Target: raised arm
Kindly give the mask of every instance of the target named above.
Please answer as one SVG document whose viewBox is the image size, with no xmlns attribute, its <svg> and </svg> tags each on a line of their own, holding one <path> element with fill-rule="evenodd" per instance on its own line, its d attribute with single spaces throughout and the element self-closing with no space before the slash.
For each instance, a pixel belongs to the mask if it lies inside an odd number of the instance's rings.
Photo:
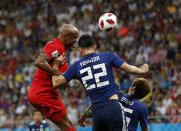
<svg viewBox="0 0 181 131">
<path fill-rule="evenodd" d="M 145 64 L 138 68 L 138 67 L 130 65 L 125 62 L 119 67 L 121 68 L 127 72 L 131 73 L 142 74 L 147 73 L 149 70 L 149 66 L 146 64 Z"/>
<path fill-rule="evenodd" d="M 120 68 L 127 72 L 131 73 L 142 74 L 147 73 L 149 70 L 149 68 L 147 64 L 145 64 L 138 68 L 138 67 L 130 65 L 124 61 L 121 57 L 116 54 L 113 54 L 109 52 L 106 52 L 107 56 L 113 67 Z"/>
<path fill-rule="evenodd" d="M 60 73 L 58 69 L 50 66 L 48 63 L 50 60 L 49 56 L 45 53 L 43 52 L 42 52 L 35 61 L 34 64 L 34 65 L 43 70 L 52 74 L 53 75 L 60 75 Z"/>
</svg>

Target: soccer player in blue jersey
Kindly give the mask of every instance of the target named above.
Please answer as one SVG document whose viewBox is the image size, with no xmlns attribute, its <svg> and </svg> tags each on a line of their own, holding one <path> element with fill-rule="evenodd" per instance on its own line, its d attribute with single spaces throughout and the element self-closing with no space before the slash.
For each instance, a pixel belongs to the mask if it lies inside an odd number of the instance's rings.
<svg viewBox="0 0 181 131">
<path fill-rule="evenodd" d="M 96 45 L 92 37 L 88 35 L 84 35 L 80 37 L 78 44 L 80 52 L 83 57 L 72 65 L 69 68 L 65 73 L 59 76 L 53 75 L 52 80 L 54 88 L 57 88 L 63 86 L 71 80 L 75 79 L 79 80 L 87 91 L 89 96 L 91 100 L 92 105 L 93 129 L 95 131 L 127 131 L 126 126 L 124 122 L 124 117 L 119 116 L 123 116 L 123 112 L 121 108 L 120 104 L 118 100 L 117 89 L 117 85 L 114 81 L 113 70 L 112 72 L 112 67 L 120 68 L 128 72 L 140 74 L 147 73 L 149 69 L 147 64 L 145 64 L 139 68 L 128 64 L 121 58 L 115 54 L 109 52 L 101 53 L 96 53 Z M 57 68 L 64 63 L 63 59 L 65 59 L 61 56 L 54 60 L 54 68 Z"/>
<path fill-rule="evenodd" d="M 29 131 L 49 131 L 49 127 L 47 122 L 44 120 L 43 121 L 43 116 L 40 111 L 36 110 L 34 110 L 33 113 L 33 119 L 34 121 L 28 124 L 30 125 L 28 125 Z"/>
<path fill-rule="evenodd" d="M 143 98 L 150 93 L 151 89 L 151 86 L 149 81 L 143 78 L 138 78 L 133 81 L 132 85 L 129 90 L 128 95 L 123 95 L 121 91 L 119 90 L 118 89 L 119 100 L 123 110 L 124 110 L 127 123 L 128 131 L 136 131 L 137 129 L 138 124 L 140 123 L 141 129 L 143 131 L 149 131 L 148 124 L 148 118 L 147 120 L 148 114 L 147 107 L 142 103 L 138 100 Z M 83 122 L 87 119 L 86 118 L 90 116 L 91 112 L 90 107 L 86 109 L 86 110 L 79 120 L 78 124 L 82 127 L 85 127 L 85 123 Z"/>
<path fill-rule="evenodd" d="M 147 120 L 148 115 L 148 111 L 147 106 L 140 102 L 139 100 L 143 98 L 150 93 L 151 89 L 151 85 L 149 81 L 145 79 L 141 78 L 138 78 L 134 80 L 129 90 L 128 95 L 124 95 L 120 94 L 120 103 L 125 113 L 128 129 L 128 131 L 136 131 L 138 125 L 140 122 L 140 124 L 142 131 L 149 131 L 148 124 L 148 118 Z"/>
</svg>

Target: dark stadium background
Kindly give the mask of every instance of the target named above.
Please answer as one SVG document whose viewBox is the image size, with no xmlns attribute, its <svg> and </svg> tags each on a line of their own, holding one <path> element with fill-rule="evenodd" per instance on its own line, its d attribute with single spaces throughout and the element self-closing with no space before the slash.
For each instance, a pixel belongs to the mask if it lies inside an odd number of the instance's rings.
<svg viewBox="0 0 181 131">
<path fill-rule="evenodd" d="M 164 123 L 163 130 L 170 129 L 176 131 L 181 129 L 181 53 L 181 0 L 23 0 L 1 0 L 0 3 L 0 128 L 21 128 L 25 128 L 28 122 L 32 120 L 31 116 L 32 108 L 27 100 L 27 91 L 31 83 L 35 69 L 33 63 L 45 44 L 57 36 L 59 27 L 68 23 L 75 25 L 80 29 L 81 34 L 91 34 L 95 39 L 98 46 L 98 52 L 102 52 L 108 50 L 117 53 L 129 63 L 138 66 L 144 63 L 149 63 L 152 67 L 151 73 L 143 77 L 151 80 L 153 90 L 150 98 L 143 101 L 148 107 L 149 111 L 149 123 L 152 124 Z M 72 81 L 65 91 L 60 91 L 63 100 L 67 106 L 68 114 L 73 123 L 77 126 L 77 121 L 80 115 L 83 111 L 90 103 L 84 90 L 77 81 Z M 106 12 L 110 12 L 115 14 L 119 19 L 119 31 L 106 34 L 99 29 L 98 20 L 101 14 Z M 139 76 L 133 75 L 128 75 L 124 72 L 115 69 L 115 79 L 122 90 L 126 92 L 132 80 Z M 67 56 L 67 59 L 70 65 L 81 57 L 77 48 L 72 51 L 70 50 Z M 177 123 L 172 129 L 171 123 Z M 55 126 L 50 123 L 51 128 Z M 156 130 L 161 130 L 157 126 Z"/>
</svg>

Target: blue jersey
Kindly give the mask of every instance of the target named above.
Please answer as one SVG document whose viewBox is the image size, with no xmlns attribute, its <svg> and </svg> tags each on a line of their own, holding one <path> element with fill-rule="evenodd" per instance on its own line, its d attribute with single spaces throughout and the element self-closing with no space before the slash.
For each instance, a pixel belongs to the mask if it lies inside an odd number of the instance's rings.
<svg viewBox="0 0 181 131">
<path fill-rule="evenodd" d="M 30 131 L 49 131 L 48 123 L 44 120 L 42 120 L 42 122 L 39 126 L 35 125 L 35 122 L 28 123 L 30 124 L 28 126 L 29 130 Z"/>
<path fill-rule="evenodd" d="M 136 131 L 137 129 L 138 124 L 140 121 L 140 126 L 143 127 L 147 127 L 148 125 L 148 118 L 147 120 L 148 112 L 147 107 L 132 95 L 122 95 L 121 99 L 120 97 L 120 102 L 122 106 L 122 107 L 124 110 L 126 118 L 128 129 L 128 131 Z"/>
<path fill-rule="evenodd" d="M 120 67 L 124 62 L 124 60 L 117 55 L 115 54 L 113 54 L 107 51 L 108 52 L 102 53 L 92 53 L 85 56 L 81 59 L 79 60 L 69 67 L 69 68 L 63 75 L 65 78 L 67 82 L 68 82 L 73 79 L 76 79 L 80 81 L 88 92 L 88 94 L 90 98 L 92 103 L 95 103 L 104 101 L 109 99 L 112 95 L 117 93 L 118 86 L 117 85 L 114 81 L 113 70 L 112 72 L 112 67 L 120 68 Z"/>
</svg>

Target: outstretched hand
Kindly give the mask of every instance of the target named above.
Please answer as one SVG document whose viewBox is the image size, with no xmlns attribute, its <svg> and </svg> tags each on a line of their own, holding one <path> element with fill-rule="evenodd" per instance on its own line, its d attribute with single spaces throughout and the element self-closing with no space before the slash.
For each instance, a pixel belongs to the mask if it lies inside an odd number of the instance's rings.
<svg viewBox="0 0 181 131">
<path fill-rule="evenodd" d="M 148 73 L 149 71 L 149 65 L 147 64 L 145 64 L 141 66 L 140 69 L 141 69 L 145 72 L 143 73 Z"/>
<path fill-rule="evenodd" d="M 58 57 L 54 59 L 54 66 L 60 67 L 61 66 L 65 63 L 66 59 L 65 61 L 65 55 L 63 54 Z"/>
</svg>

